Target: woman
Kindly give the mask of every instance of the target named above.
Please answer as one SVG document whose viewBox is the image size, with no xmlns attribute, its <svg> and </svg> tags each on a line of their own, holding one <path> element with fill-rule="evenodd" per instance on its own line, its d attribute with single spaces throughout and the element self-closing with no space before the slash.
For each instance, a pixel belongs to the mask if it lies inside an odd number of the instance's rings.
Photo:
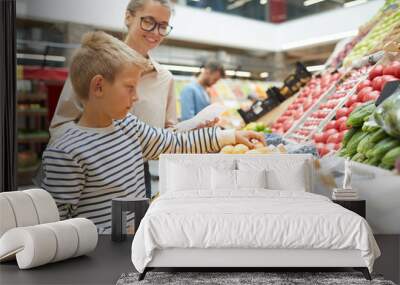
<svg viewBox="0 0 400 285">
<path fill-rule="evenodd" d="M 125 24 L 128 30 L 127 36 L 125 42 L 133 49 L 149 60 L 151 68 L 145 71 L 141 78 L 137 87 L 137 91 L 139 99 L 131 111 L 136 116 L 147 124 L 160 128 L 169 128 L 173 127 L 177 120 L 176 115 L 176 98 L 175 98 L 173 77 L 171 73 L 150 57 L 149 51 L 157 47 L 171 31 L 172 27 L 169 24 L 172 9 L 169 0 L 131 0 L 128 5 L 125 15 Z M 67 79 L 62 92 L 55 113 L 50 126 L 51 140 L 64 133 L 68 125 L 79 118 L 83 109 L 81 104 L 74 93 L 71 83 Z M 148 162 L 145 166 L 146 194 L 147 198 L 151 196 L 151 188 L 150 174 L 148 170 Z"/>
</svg>

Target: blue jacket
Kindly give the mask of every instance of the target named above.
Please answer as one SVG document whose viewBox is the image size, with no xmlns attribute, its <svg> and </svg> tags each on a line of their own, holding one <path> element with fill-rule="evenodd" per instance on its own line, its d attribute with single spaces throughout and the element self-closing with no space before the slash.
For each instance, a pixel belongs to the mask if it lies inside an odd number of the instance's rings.
<svg viewBox="0 0 400 285">
<path fill-rule="evenodd" d="M 203 109 L 209 105 L 210 105 L 210 100 L 206 91 L 199 83 L 195 82 L 191 82 L 186 86 L 184 88 L 181 92 L 180 96 L 181 106 L 181 121 L 189 119 L 193 117 Z"/>
</svg>

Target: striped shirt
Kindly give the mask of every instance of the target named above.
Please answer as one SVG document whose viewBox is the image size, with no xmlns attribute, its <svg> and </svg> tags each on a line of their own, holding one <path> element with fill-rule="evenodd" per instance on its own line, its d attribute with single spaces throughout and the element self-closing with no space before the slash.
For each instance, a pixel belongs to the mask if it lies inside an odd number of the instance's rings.
<svg viewBox="0 0 400 285">
<path fill-rule="evenodd" d="M 50 144 L 43 153 L 43 165 L 45 176 L 41 186 L 52 195 L 58 206 L 61 218 L 85 217 L 93 221 L 100 232 L 109 232 L 111 224 L 111 199 L 121 197 L 145 197 L 145 190 L 143 164 L 143 160 L 156 159 L 162 153 L 197 153 L 216 152 L 225 144 L 234 143 L 234 131 L 223 131 L 217 128 L 200 129 L 184 133 L 174 133 L 167 130 L 154 128 L 142 122 L 129 113 L 124 120 L 115 120 L 112 125 L 106 128 L 85 128 L 74 124 L 60 137 Z M 128 222 L 133 218 L 133 214 L 127 217 Z"/>
</svg>

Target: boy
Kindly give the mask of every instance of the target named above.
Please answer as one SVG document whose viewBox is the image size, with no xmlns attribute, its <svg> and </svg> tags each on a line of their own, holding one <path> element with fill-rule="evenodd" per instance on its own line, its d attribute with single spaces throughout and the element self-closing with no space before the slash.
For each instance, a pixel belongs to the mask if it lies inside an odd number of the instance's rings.
<svg viewBox="0 0 400 285">
<path fill-rule="evenodd" d="M 216 152 L 225 144 L 243 143 L 253 147 L 249 140 L 254 138 L 263 141 L 262 135 L 254 132 L 245 132 L 225 131 L 215 128 L 202 129 L 184 133 L 174 133 L 166 130 L 153 128 L 140 121 L 128 112 L 136 100 L 135 87 L 145 66 L 146 60 L 120 41 L 113 37 L 102 32 L 92 32 L 83 36 L 82 45 L 73 56 L 70 68 L 70 76 L 73 87 L 84 106 L 84 110 L 78 122 L 72 125 L 64 134 L 49 145 L 43 155 L 43 165 L 45 176 L 41 186 L 52 194 L 58 206 L 61 218 L 84 217 L 93 220 L 100 233 L 110 232 L 111 222 L 111 199 L 119 197 L 144 197 L 145 191 L 143 165 L 144 159 L 155 159 L 162 153 L 193 153 Z M 128 215 L 127 220 L 133 219 L 133 215 Z"/>
</svg>

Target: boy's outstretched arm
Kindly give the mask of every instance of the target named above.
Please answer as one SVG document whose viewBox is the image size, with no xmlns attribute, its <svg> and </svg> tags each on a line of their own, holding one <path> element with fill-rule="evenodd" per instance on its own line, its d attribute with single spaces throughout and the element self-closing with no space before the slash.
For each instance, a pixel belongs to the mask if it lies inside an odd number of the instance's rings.
<svg viewBox="0 0 400 285">
<path fill-rule="evenodd" d="M 160 154 L 165 153 L 211 153 L 218 152 L 224 145 L 241 143 L 246 145 L 250 148 L 254 148 L 254 146 L 250 139 L 256 139 L 264 144 L 264 136 L 260 133 L 248 131 L 222 130 L 218 128 L 206 128 L 194 130 L 186 132 L 176 133 L 163 129 L 154 128 L 136 119 L 137 121 L 138 137 L 143 150 L 143 155 L 146 160 L 157 159 Z"/>
</svg>

